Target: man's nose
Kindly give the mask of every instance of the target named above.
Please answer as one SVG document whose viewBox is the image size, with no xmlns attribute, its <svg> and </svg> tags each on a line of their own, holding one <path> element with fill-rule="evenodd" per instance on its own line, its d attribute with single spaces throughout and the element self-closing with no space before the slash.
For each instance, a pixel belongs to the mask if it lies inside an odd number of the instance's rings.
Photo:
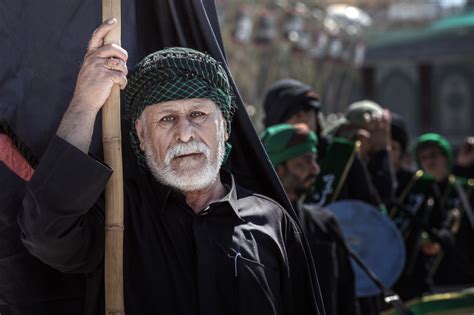
<svg viewBox="0 0 474 315">
<path fill-rule="evenodd" d="M 180 118 L 176 126 L 176 141 L 181 142 L 186 142 L 193 141 L 195 138 L 195 128 L 187 118 Z"/>
</svg>

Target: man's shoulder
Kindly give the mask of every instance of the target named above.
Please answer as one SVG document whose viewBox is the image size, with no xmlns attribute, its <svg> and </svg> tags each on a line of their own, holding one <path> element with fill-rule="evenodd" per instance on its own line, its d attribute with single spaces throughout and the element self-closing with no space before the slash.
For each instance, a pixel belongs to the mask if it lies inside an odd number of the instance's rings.
<svg viewBox="0 0 474 315">
<path fill-rule="evenodd" d="M 317 227 L 319 227 L 322 232 L 327 233 L 329 229 L 333 228 L 335 226 L 339 227 L 336 217 L 333 212 L 332 212 L 326 208 L 320 206 L 315 204 L 302 204 L 300 211 L 300 216 L 303 216 L 302 221 L 305 222 L 305 226 L 310 225 Z"/>
<path fill-rule="evenodd" d="M 302 211 L 305 215 L 310 216 L 324 222 L 335 220 L 336 220 L 336 218 L 333 212 L 326 208 L 315 204 L 307 203 L 303 203 L 301 209 Z"/>
<path fill-rule="evenodd" d="M 277 202 L 273 199 L 265 195 L 257 193 L 239 185 L 236 185 L 237 197 L 237 205 L 239 213 L 242 217 L 248 215 L 253 216 L 266 217 L 280 220 L 289 215 L 288 214 L 284 207 Z"/>
</svg>

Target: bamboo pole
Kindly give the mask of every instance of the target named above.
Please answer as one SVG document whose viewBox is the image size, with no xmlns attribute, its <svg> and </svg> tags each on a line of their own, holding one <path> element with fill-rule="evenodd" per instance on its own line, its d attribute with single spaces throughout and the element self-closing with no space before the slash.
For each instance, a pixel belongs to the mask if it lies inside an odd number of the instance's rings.
<svg viewBox="0 0 474 315">
<path fill-rule="evenodd" d="M 113 169 L 113 174 L 106 187 L 105 196 L 106 205 L 105 220 L 105 295 L 106 315 L 124 315 L 123 270 L 123 209 L 123 179 L 122 160 L 121 137 L 120 114 L 120 88 L 115 84 L 109 97 L 102 110 L 102 133 L 105 162 Z M 121 40 L 121 4 L 120 0 L 102 0 L 103 21 L 113 17 L 117 18 L 117 24 L 104 40 L 104 44 L 109 44 L 111 43 L 120 44 Z"/>
</svg>

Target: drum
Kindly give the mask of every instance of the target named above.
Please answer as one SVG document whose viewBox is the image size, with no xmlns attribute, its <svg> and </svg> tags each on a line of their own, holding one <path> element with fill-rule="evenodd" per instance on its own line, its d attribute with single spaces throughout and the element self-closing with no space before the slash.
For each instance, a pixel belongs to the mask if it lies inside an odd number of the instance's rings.
<svg viewBox="0 0 474 315">
<path fill-rule="evenodd" d="M 403 239 L 395 224 L 377 208 L 364 202 L 353 200 L 337 201 L 326 207 L 334 213 L 340 225 L 345 240 L 347 244 L 364 262 L 386 287 L 391 287 L 399 277 L 403 270 L 405 262 L 405 247 Z M 366 297 L 376 295 L 382 292 L 380 289 L 356 263 L 352 261 L 356 282 L 356 293 L 358 297 Z"/>
<path fill-rule="evenodd" d="M 474 314 L 474 291 L 471 290 L 466 292 L 456 292 L 428 295 L 420 299 L 414 300 L 408 303 L 410 309 L 413 313 L 413 315 L 470 315 Z M 381 315 L 398 315 L 397 311 L 391 310 L 384 312 Z"/>
</svg>

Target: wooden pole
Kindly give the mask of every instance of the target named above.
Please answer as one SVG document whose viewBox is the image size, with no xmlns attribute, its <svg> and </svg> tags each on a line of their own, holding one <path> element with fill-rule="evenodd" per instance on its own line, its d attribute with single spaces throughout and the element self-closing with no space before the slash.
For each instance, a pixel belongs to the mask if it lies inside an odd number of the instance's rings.
<svg viewBox="0 0 474 315">
<path fill-rule="evenodd" d="M 122 160 L 121 137 L 120 114 L 120 89 L 118 85 L 114 85 L 111 94 L 103 108 L 102 113 L 102 127 L 104 155 L 105 162 L 113 169 L 113 174 L 106 187 L 105 196 L 106 202 L 105 225 L 105 295 L 106 315 L 124 315 L 123 270 L 123 232 L 124 228 L 123 217 L 123 179 Z M 120 0 L 102 0 L 103 21 L 113 17 L 117 18 L 117 24 L 104 40 L 104 44 L 108 44 L 112 43 L 121 44 L 121 4 Z"/>
</svg>

